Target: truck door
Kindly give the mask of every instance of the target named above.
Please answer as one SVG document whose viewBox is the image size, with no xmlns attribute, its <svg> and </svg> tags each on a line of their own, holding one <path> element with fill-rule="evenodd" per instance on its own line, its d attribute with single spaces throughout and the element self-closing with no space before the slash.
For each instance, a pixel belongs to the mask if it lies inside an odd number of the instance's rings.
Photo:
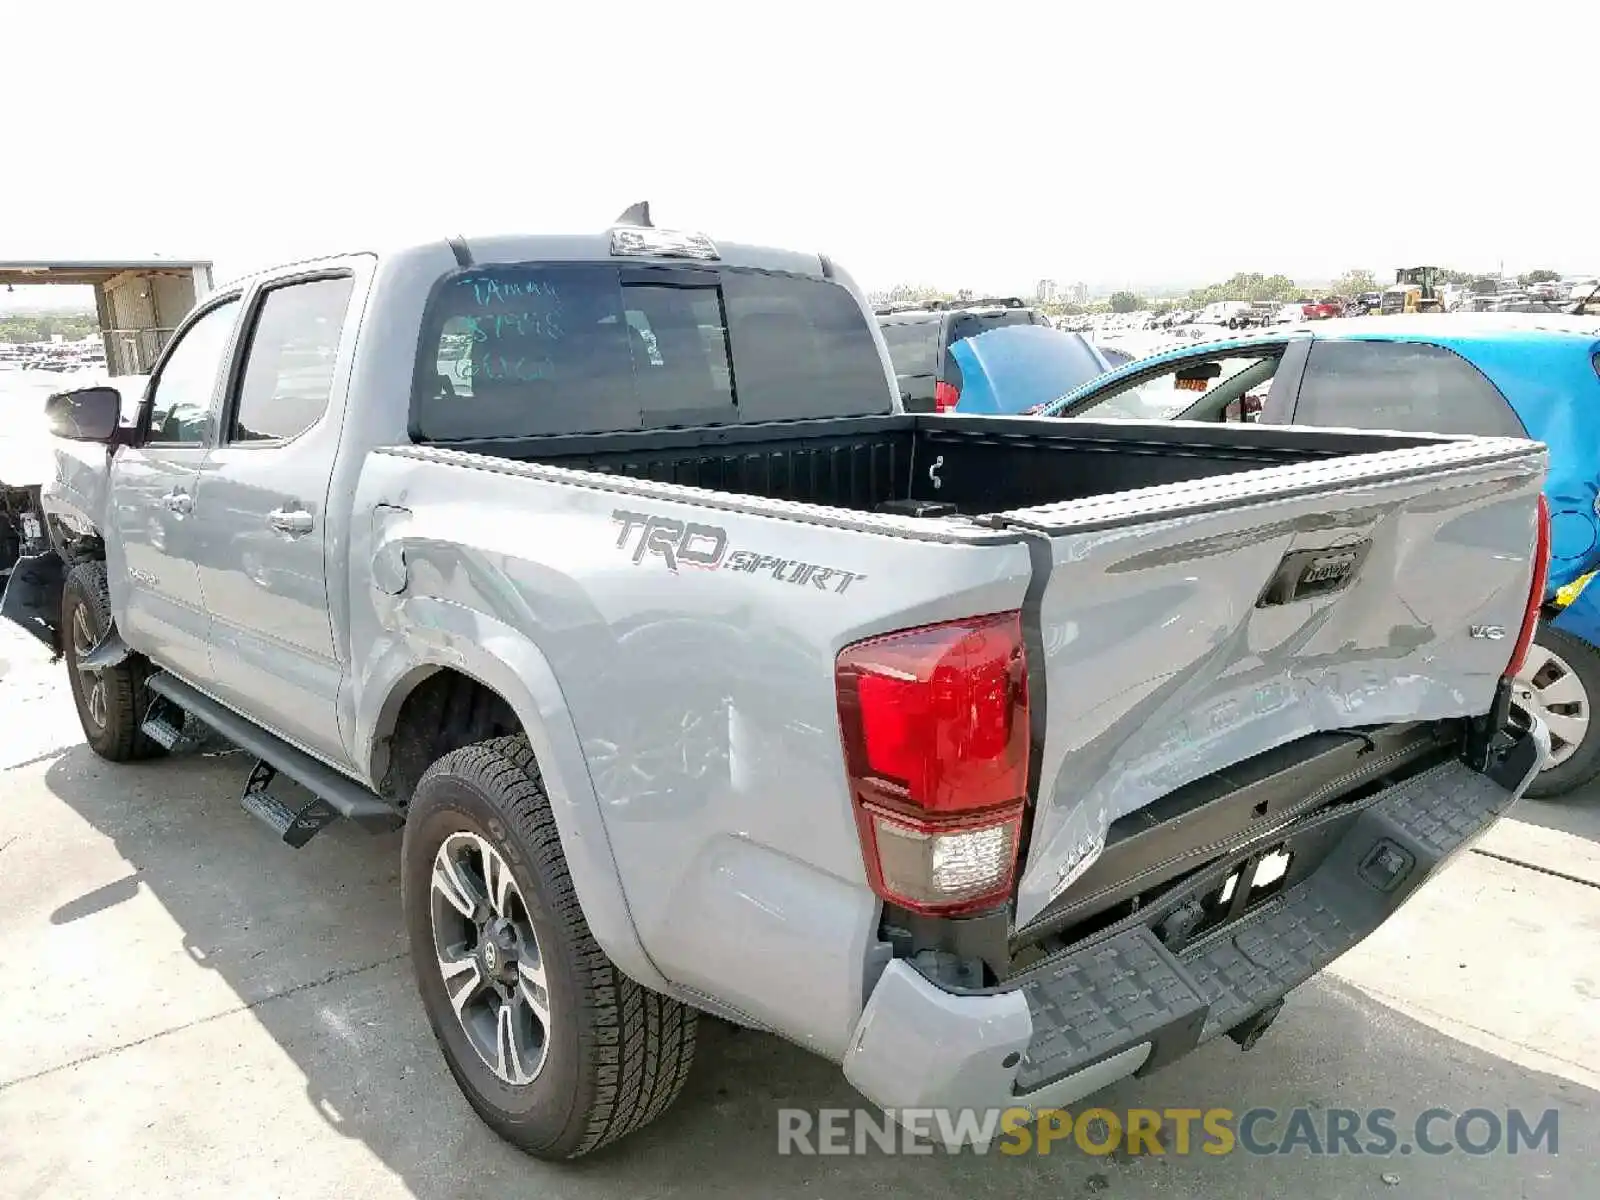
<svg viewBox="0 0 1600 1200">
<path fill-rule="evenodd" d="M 327 495 L 340 431 L 338 422 L 327 418 L 354 281 L 352 273 L 336 271 L 272 281 L 251 296 L 237 360 L 221 412 L 220 436 L 202 471 L 194 507 L 198 532 L 208 551 L 199 560 L 200 585 L 212 620 L 212 693 L 289 741 L 336 764 L 349 764 L 336 717 L 336 697 L 343 673 L 332 635 L 325 560 Z"/>
<path fill-rule="evenodd" d="M 193 513 L 199 470 L 216 437 L 215 404 L 221 368 L 231 343 L 240 307 L 239 296 L 233 294 L 199 311 L 177 334 L 146 390 L 153 409 L 149 435 L 144 445 L 123 447 L 112 460 L 110 497 L 105 516 L 107 566 L 117 625 L 126 640 L 159 664 L 200 683 L 210 674 L 209 619 L 200 590 L 196 562 L 200 554 Z"/>
</svg>

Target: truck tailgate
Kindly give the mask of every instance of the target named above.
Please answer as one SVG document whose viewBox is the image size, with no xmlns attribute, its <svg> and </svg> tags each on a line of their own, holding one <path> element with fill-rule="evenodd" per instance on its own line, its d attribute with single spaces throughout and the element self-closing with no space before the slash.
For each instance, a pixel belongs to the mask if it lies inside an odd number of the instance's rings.
<svg viewBox="0 0 1600 1200">
<path fill-rule="evenodd" d="M 1002 513 L 989 521 L 1029 535 L 1035 569 L 1025 614 L 1031 669 L 1035 810 L 1017 904 L 1016 924 L 1025 926 L 1095 861 L 1113 821 L 1184 785 L 1305 734 L 1407 720 L 1464 717 L 1488 712 L 1526 611 L 1546 451 L 1539 443 L 1505 439 L 1456 439 L 1429 446 L 1320 460 Z"/>
</svg>

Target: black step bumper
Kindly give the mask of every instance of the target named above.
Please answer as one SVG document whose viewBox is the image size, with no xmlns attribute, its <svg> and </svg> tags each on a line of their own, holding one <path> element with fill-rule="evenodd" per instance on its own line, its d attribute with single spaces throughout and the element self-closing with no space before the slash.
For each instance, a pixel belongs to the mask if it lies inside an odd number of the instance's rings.
<svg viewBox="0 0 1600 1200">
<path fill-rule="evenodd" d="M 869 999 L 845 1059 L 846 1074 L 868 1097 L 887 1108 L 1069 1105 L 1121 1077 L 1153 1071 L 1268 1008 L 1376 929 L 1446 862 L 1483 834 L 1519 797 L 1549 753 L 1548 733 L 1535 725 L 1484 774 L 1453 761 L 1426 769 L 1361 804 L 1298 825 L 1286 838 L 1287 850 L 1315 859 L 1315 867 L 1233 921 L 1184 942 L 1160 922 L 1188 893 L 1197 899 L 1215 890 L 1230 863 L 1189 881 L 1148 918 L 1048 961 L 992 990 L 957 994 L 940 988 L 903 961 L 891 962 Z"/>
</svg>

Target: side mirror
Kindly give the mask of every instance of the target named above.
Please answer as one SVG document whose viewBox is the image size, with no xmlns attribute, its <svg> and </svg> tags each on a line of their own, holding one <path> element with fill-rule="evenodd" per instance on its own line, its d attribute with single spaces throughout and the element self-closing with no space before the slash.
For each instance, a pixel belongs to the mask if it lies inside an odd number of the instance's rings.
<svg viewBox="0 0 1600 1200">
<path fill-rule="evenodd" d="M 122 400 L 118 389 L 107 386 L 94 386 L 51 395 L 45 403 L 45 417 L 53 435 L 72 440 L 115 444 L 121 429 Z"/>
</svg>

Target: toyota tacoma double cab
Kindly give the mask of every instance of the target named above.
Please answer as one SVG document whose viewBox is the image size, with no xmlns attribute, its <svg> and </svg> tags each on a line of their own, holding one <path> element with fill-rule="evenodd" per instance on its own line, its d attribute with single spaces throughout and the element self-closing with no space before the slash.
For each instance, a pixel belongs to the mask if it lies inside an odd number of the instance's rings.
<svg viewBox="0 0 1600 1200">
<path fill-rule="evenodd" d="M 882 1108 L 1065 1105 L 1119 1078 L 1151 1072 L 1223 1032 L 1251 1045 L 1292 989 L 1363 938 L 1515 801 L 1548 752 L 1543 725 L 1509 718 L 1508 693 L 1543 596 L 1545 447 L 1527 440 L 1276 427 L 904 413 L 874 316 L 845 272 L 823 255 L 726 244 L 632 220 L 590 235 L 456 238 L 287 266 L 215 291 L 178 328 L 127 423 L 112 388 L 64 392 L 46 404 L 52 428 L 80 451 L 59 454 L 42 491 L 49 547 L 20 561 L 2 607 L 62 655 L 88 745 L 113 762 L 157 758 L 214 730 L 256 758 L 241 804 L 291 848 L 336 820 L 402 831 L 402 905 L 420 996 L 445 1061 L 478 1113 L 510 1142 L 549 1159 L 588 1153 L 660 1115 L 686 1082 L 700 1013 L 780 1035 L 831 1059 Z"/>
</svg>

